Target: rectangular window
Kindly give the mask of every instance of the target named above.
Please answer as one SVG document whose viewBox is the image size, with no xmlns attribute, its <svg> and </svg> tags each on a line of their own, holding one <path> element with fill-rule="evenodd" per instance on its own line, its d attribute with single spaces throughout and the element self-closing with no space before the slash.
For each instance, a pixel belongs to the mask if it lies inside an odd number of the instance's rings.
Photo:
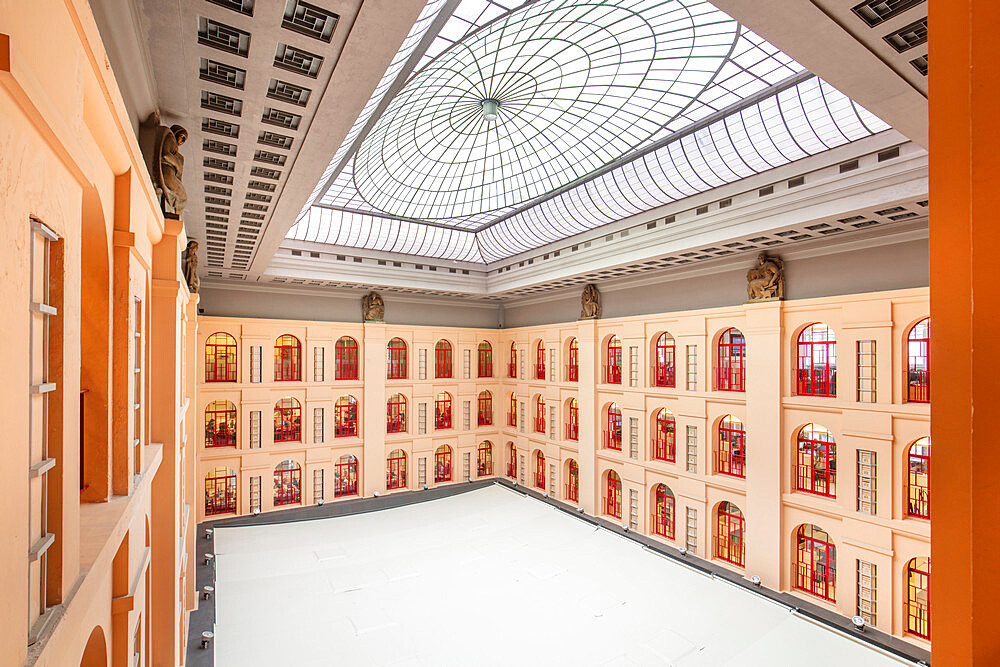
<svg viewBox="0 0 1000 667">
<path fill-rule="evenodd" d="M 689 391 L 697 391 L 697 345 L 686 345 L 686 389 Z"/>
<path fill-rule="evenodd" d="M 463 401 L 463 426 L 464 430 L 471 430 L 471 401 Z"/>
<path fill-rule="evenodd" d="M 314 358 L 313 381 L 316 382 L 324 382 L 324 354 L 325 348 L 316 346 L 318 347 L 314 347 Z"/>
<path fill-rule="evenodd" d="M 313 437 L 313 442 L 319 444 L 324 442 L 324 409 L 321 407 L 316 407 L 314 410 Z"/>
<path fill-rule="evenodd" d="M 141 473 L 142 467 L 142 458 L 141 453 L 144 436 L 143 419 L 143 389 L 144 385 L 142 372 L 144 355 L 143 334 L 143 302 L 137 298 L 133 302 L 133 370 L 131 386 L 133 401 L 133 472 L 137 475 Z"/>
<path fill-rule="evenodd" d="M 251 513 L 261 511 L 261 476 L 255 476 L 250 478 L 250 507 Z"/>
<path fill-rule="evenodd" d="M 427 408 L 427 403 L 418 403 L 418 434 L 426 434 Z"/>
<path fill-rule="evenodd" d="M 556 464 L 550 464 L 549 469 L 549 490 L 550 496 L 555 497 L 556 493 Z"/>
<path fill-rule="evenodd" d="M 629 346 L 629 387 L 637 387 L 639 382 L 639 348 L 636 346 Z"/>
<path fill-rule="evenodd" d="M 876 453 L 872 451 L 857 450 L 857 511 L 872 515 L 876 515 Z"/>
<path fill-rule="evenodd" d="M 554 347 L 549 349 L 549 382 L 556 382 L 556 351 Z"/>
<path fill-rule="evenodd" d="M 629 417 L 630 427 L 630 439 L 629 458 L 638 460 L 639 456 L 639 419 L 635 417 Z"/>
<path fill-rule="evenodd" d="M 525 380 L 525 350 L 518 350 L 519 354 L 519 375 L 521 380 Z"/>
<path fill-rule="evenodd" d="M 313 482 L 313 502 L 316 503 L 324 499 L 324 471 L 322 468 L 314 469 Z"/>
<path fill-rule="evenodd" d="M 471 379 L 471 350 L 466 348 L 463 352 L 463 379 Z"/>
<path fill-rule="evenodd" d="M 639 495 L 637 489 L 630 489 L 629 492 L 630 496 L 629 503 L 629 526 L 631 530 L 638 530 L 639 502 Z"/>
<path fill-rule="evenodd" d="M 876 378 L 876 340 L 860 340 L 856 342 L 857 350 L 857 403 L 875 403 L 877 399 Z"/>
<path fill-rule="evenodd" d="M 261 370 L 262 348 L 261 346 L 250 346 L 250 383 L 261 383 Z"/>
<path fill-rule="evenodd" d="M 261 448 L 261 411 L 250 411 L 250 448 Z"/>
<path fill-rule="evenodd" d="M 425 380 L 427 375 L 427 350 L 422 348 L 418 350 L 418 379 Z"/>
<path fill-rule="evenodd" d="M 685 548 L 692 554 L 697 554 L 697 512 L 696 508 L 686 507 L 686 525 Z"/>
<path fill-rule="evenodd" d="M 469 481 L 471 477 L 471 453 L 466 451 L 463 455 L 463 481 Z"/>
<path fill-rule="evenodd" d="M 423 487 L 426 483 L 426 457 L 419 457 L 418 460 L 418 487 Z"/>
<path fill-rule="evenodd" d="M 857 615 L 862 617 L 868 625 L 874 626 L 876 622 L 876 565 L 862 560 L 857 560 Z"/>
<path fill-rule="evenodd" d="M 525 482 L 525 455 L 520 453 L 519 458 L 520 466 L 519 475 L 520 483 L 523 485 Z"/>
<path fill-rule="evenodd" d="M 520 401 L 519 404 L 520 415 L 519 416 L 519 427 L 521 432 L 525 433 L 526 415 L 525 401 Z"/>
<path fill-rule="evenodd" d="M 686 472 L 697 473 L 697 426 L 688 425 L 686 428 Z"/>
<path fill-rule="evenodd" d="M 549 421 L 549 431 L 550 439 L 556 439 L 557 430 L 556 425 L 556 406 L 549 406 L 549 413 L 550 416 Z"/>
</svg>

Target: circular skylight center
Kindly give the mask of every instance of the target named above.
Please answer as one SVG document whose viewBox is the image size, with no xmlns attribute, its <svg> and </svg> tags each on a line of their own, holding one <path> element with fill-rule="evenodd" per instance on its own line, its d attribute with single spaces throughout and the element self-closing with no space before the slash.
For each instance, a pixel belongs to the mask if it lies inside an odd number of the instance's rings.
<svg viewBox="0 0 1000 667">
<path fill-rule="evenodd" d="M 446 51 L 417 74 L 397 94 L 360 147 L 355 159 L 354 178 L 359 192 L 371 206 L 392 215 L 420 219 L 454 218 L 518 205 L 563 187 L 630 152 L 677 116 L 701 93 L 723 66 L 737 38 L 739 25 L 703 0 L 541 0 L 483 27 Z"/>
</svg>

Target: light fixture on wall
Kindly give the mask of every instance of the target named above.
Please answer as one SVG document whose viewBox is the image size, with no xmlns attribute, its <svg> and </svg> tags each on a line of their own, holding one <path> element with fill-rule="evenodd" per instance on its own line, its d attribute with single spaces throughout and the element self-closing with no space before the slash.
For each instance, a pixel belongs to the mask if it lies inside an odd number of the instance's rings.
<svg viewBox="0 0 1000 667">
<path fill-rule="evenodd" d="M 681 556 L 686 556 L 687 552 L 687 548 L 683 546 L 680 546 L 678 550 Z"/>
<path fill-rule="evenodd" d="M 323 498 L 319 498 L 317 501 L 317 504 L 321 506 L 325 503 L 323 502 L 325 502 Z"/>
<path fill-rule="evenodd" d="M 583 506 L 579 506 L 577 510 L 579 513 L 583 513 L 585 512 L 585 508 Z"/>
<path fill-rule="evenodd" d="M 761 586 L 761 578 L 757 575 L 753 575 L 750 579 L 751 582 L 754 586 L 759 587 Z"/>
<path fill-rule="evenodd" d="M 379 497 L 379 493 L 378 491 L 374 491 L 372 496 L 376 498 Z"/>
<path fill-rule="evenodd" d="M 854 616 L 850 619 L 855 629 L 860 632 L 864 632 L 866 626 L 866 622 L 864 618 L 860 616 Z"/>
<path fill-rule="evenodd" d="M 256 516 L 260 514 L 260 508 L 254 508 L 252 511 L 252 515 Z"/>
<path fill-rule="evenodd" d="M 621 527 L 622 527 L 623 531 L 627 533 L 627 531 L 628 533 L 630 528 L 628 523 L 623 523 Z"/>
<path fill-rule="evenodd" d="M 497 100 L 488 98 L 481 101 L 483 119 L 484 118 L 487 122 L 493 122 L 497 120 L 498 114 L 499 103 Z"/>
<path fill-rule="evenodd" d="M 212 528 L 206 528 L 205 531 L 205 539 L 212 539 L 214 533 L 214 529 Z"/>
<path fill-rule="evenodd" d="M 210 585 L 205 585 L 202 589 L 202 598 L 205 600 L 209 600 L 214 592 L 214 587 Z"/>
<path fill-rule="evenodd" d="M 201 640 L 200 647 L 203 649 L 207 649 L 211 642 L 214 637 L 214 633 L 211 631 L 204 631 L 201 635 Z"/>
<path fill-rule="evenodd" d="M 205 553 L 204 556 L 204 562 L 203 560 L 204 565 L 211 565 L 214 560 L 214 554 L 210 553 Z"/>
</svg>

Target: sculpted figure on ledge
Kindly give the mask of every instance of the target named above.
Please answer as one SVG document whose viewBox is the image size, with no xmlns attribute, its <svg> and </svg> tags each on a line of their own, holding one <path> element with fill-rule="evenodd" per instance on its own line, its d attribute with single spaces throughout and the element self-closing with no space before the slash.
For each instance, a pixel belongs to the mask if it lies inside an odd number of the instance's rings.
<svg viewBox="0 0 1000 667">
<path fill-rule="evenodd" d="M 168 127 L 161 125 L 159 116 L 155 113 L 148 121 L 151 126 L 155 124 L 153 140 L 153 151 L 151 163 L 151 174 L 156 194 L 159 198 L 162 210 L 166 217 L 178 219 L 187 203 L 187 194 L 182 180 L 184 167 L 184 158 L 178 150 L 186 141 L 188 137 L 186 129 L 179 125 Z"/>
<path fill-rule="evenodd" d="M 587 284 L 583 290 L 581 298 L 582 307 L 580 319 L 597 319 L 601 316 L 600 294 L 594 284 Z"/>
<path fill-rule="evenodd" d="M 758 256 L 756 265 L 747 272 L 747 285 L 748 303 L 762 301 L 779 300 L 784 298 L 784 285 L 783 262 L 780 258 L 768 256 L 762 253 Z"/>
<path fill-rule="evenodd" d="M 362 308 L 363 322 L 384 322 L 384 303 L 381 296 L 376 292 L 373 291 L 363 297 L 362 302 Z"/>
<path fill-rule="evenodd" d="M 185 250 L 182 253 L 182 268 L 185 279 L 191 293 L 198 293 L 200 286 L 200 279 L 197 272 L 198 260 L 197 256 L 198 244 L 195 240 L 189 240 Z"/>
</svg>

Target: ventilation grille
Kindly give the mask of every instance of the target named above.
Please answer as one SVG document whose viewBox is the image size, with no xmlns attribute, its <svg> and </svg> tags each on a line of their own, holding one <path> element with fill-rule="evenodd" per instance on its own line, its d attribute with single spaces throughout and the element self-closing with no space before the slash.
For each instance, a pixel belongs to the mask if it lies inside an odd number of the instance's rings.
<svg viewBox="0 0 1000 667">
<path fill-rule="evenodd" d="M 254 4 L 255 4 L 254 0 L 208 0 L 208 2 L 248 16 L 253 16 Z"/>
<path fill-rule="evenodd" d="M 258 143 L 281 149 L 291 149 L 294 140 L 291 137 L 266 130 L 259 133 Z"/>
<path fill-rule="evenodd" d="M 207 152 L 213 152 L 232 157 L 235 157 L 237 153 L 237 145 L 213 139 L 203 139 L 203 150 Z"/>
<path fill-rule="evenodd" d="M 275 192 L 276 186 L 273 184 L 255 180 L 250 180 L 248 183 L 248 188 L 253 189 L 260 190 L 268 192 Z"/>
<path fill-rule="evenodd" d="M 210 118 L 202 118 L 202 131 L 221 135 L 233 138 L 238 138 L 239 134 L 239 125 L 218 119 Z"/>
<path fill-rule="evenodd" d="M 283 155 L 262 150 L 256 150 L 254 156 L 254 160 L 257 161 L 282 166 L 285 164 L 287 157 Z"/>
<path fill-rule="evenodd" d="M 302 117 L 298 115 L 269 107 L 265 107 L 262 117 L 262 122 L 287 128 L 297 130 L 302 119 Z"/>
<path fill-rule="evenodd" d="M 339 18 L 338 15 L 300 0 L 288 0 L 282 22 L 282 27 L 314 38 L 329 43 Z"/>
<path fill-rule="evenodd" d="M 205 172 L 204 177 L 206 181 L 221 183 L 228 185 L 233 185 L 233 177 L 228 175 L 211 172 Z"/>
<path fill-rule="evenodd" d="M 928 55 L 924 55 L 910 61 L 910 64 L 922 75 L 926 77 L 928 74 Z"/>
<path fill-rule="evenodd" d="M 926 0 L 869 0 L 853 7 L 852 11 L 870 27 L 875 27 L 914 7 L 923 4 Z"/>
<path fill-rule="evenodd" d="M 250 175 L 252 176 L 274 180 L 278 180 L 281 175 L 281 171 L 277 170 L 254 166 L 251 168 Z"/>
<path fill-rule="evenodd" d="M 201 104 L 202 108 L 238 116 L 242 115 L 242 101 L 238 99 L 229 97 L 218 93 L 207 91 L 201 91 Z"/>
<path fill-rule="evenodd" d="M 235 168 L 235 163 L 232 161 L 225 160 L 212 157 L 205 157 L 203 160 L 203 166 L 207 168 L 217 169 L 226 171 L 233 172 Z"/>
<path fill-rule="evenodd" d="M 231 54 L 247 57 L 250 43 L 250 34 L 237 28 L 203 17 L 198 17 L 198 42 Z"/>
<path fill-rule="evenodd" d="M 313 78 L 317 77 L 323 62 L 322 57 L 304 50 L 284 44 L 278 44 L 274 61 L 274 66 Z"/>
<path fill-rule="evenodd" d="M 897 53 L 901 53 L 921 45 L 927 42 L 928 37 L 927 26 L 928 28 L 927 18 L 925 17 L 893 32 L 883 38 L 889 45 L 895 49 Z"/>
<path fill-rule="evenodd" d="M 244 89 L 246 75 L 246 71 L 242 69 L 221 63 L 205 58 L 200 58 L 200 78 L 204 80 L 240 90 Z"/>
<path fill-rule="evenodd" d="M 271 79 L 266 97 L 290 103 L 295 105 L 304 107 L 307 103 L 311 93 L 310 89 L 276 79 Z"/>
</svg>

